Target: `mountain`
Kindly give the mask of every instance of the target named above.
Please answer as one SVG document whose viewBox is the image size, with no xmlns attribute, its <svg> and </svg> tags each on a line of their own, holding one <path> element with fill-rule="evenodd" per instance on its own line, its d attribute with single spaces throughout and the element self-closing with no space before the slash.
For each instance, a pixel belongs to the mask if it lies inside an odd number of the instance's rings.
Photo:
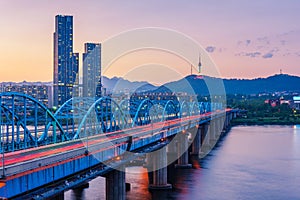
<svg viewBox="0 0 300 200">
<path fill-rule="evenodd" d="M 115 77 L 111 78 L 111 79 L 104 76 L 102 77 L 102 81 L 103 87 L 105 87 L 109 93 L 113 91 L 116 92 L 124 91 L 123 92 L 127 90 L 132 91 L 138 92 L 151 91 L 157 89 L 157 87 L 147 82 L 143 81 L 142 82 L 136 81 L 132 82 L 124 79 L 123 78 Z"/>
<path fill-rule="evenodd" d="M 155 92 L 162 92 L 170 90 L 176 92 L 182 92 L 193 93 L 193 91 L 197 94 L 208 95 L 209 93 L 209 89 L 215 94 L 222 94 L 222 88 L 219 87 L 223 80 L 224 87 L 227 94 L 257 94 L 262 93 L 285 92 L 300 92 L 300 77 L 283 74 L 277 74 L 266 78 L 248 79 L 225 79 L 217 78 L 206 76 L 200 76 L 192 75 L 188 76 L 183 79 L 173 82 L 167 83 L 155 90 Z M 210 85 L 208 89 L 207 85 Z"/>
</svg>

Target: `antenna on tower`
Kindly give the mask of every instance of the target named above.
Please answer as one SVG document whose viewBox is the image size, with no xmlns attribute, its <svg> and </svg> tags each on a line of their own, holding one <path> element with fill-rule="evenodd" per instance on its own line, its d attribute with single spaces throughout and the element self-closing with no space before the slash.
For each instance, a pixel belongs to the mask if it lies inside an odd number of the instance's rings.
<svg viewBox="0 0 300 200">
<path fill-rule="evenodd" d="M 199 57 L 198 70 L 199 75 L 201 73 L 201 69 L 202 65 L 201 62 L 201 53 L 199 53 Z"/>
<path fill-rule="evenodd" d="M 280 69 L 280 74 L 282 74 L 282 69 Z"/>
</svg>

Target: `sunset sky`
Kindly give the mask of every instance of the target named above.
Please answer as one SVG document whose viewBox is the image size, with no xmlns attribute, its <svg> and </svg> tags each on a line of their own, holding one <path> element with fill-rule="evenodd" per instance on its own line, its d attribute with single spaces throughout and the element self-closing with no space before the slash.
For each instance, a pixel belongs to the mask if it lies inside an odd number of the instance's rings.
<svg viewBox="0 0 300 200">
<path fill-rule="evenodd" d="M 282 68 L 282 72 L 300 76 L 300 36 L 300 1 L 296 0 L 277 1 L 271 0 L 191 0 L 187 1 L 179 0 L 126 0 L 111 1 L 97 0 L 84 1 L 80 0 L 64 0 L 60 1 L 46 0 L 0 0 L 0 24 L 1 28 L 0 35 L 1 44 L 0 49 L 0 82 L 7 81 L 52 81 L 53 59 L 53 47 L 54 17 L 58 14 L 74 15 L 74 51 L 82 54 L 84 42 L 102 42 L 114 35 L 133 29 L 147 27 L 158 27 L 170 29 L 177 31 L 192 38 L 205 48 L 218 67 L 221 76 L 228 78 L 247 78 L 264 77 L 278 73 Z M 190 72 L 188 63 L 180 62 L 168 55 L 157 55 L 154 63 L 165 63 L 165 59 L 174 60 L 174 65 L 180 65 L 182 72 L 187 74 Z M 123 60 L 129 65 L 134 65 L 134 56 L 130 55 Z M 112 71 L 111 74 L 119 75 L 117 71 Z M 121 62 L 117 63 L 121 66 L 126 64 Z M 146 63 L 137 63 L 145 67 Z M 167 65 L 173 65 L 171 60 Z M 147 62 L 151 62 L 148 57 Z"/>
</svg>

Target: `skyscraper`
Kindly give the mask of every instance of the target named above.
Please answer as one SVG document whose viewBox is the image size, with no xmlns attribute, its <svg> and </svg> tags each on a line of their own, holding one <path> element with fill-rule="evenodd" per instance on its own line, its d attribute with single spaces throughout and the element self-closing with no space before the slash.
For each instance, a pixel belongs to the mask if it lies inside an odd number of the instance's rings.
<svg viewBox="0 0 300 200">
<path fill-rule="evenodd" d="M 73 86 L 76 84 L 79 65 L 79 53 L 73 53 L 73 16 L 57 15 L 55 18 L 54 46 L 54 64 L 53 87 L 53 104 L 58 107 L 62 105 L 62 104 L 73 96 Z"/>
<path fill-rule="evenodd" d="M 85 43 L 84 45 L 85 53 L 83 53 L 83 96 L 86 97 L 100 97 L 101 95 L 101 44 L 97 43 Z"/>
</svg>

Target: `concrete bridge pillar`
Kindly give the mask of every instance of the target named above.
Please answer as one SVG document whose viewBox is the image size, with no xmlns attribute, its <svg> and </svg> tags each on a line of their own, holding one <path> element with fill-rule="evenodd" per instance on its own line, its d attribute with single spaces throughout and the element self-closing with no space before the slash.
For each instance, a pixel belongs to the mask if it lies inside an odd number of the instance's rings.
<svg viewBox="0 0 300 200">
<path fill-rule="evenodd" d="M 226 118 L 225 118 L 223 130 L 226 130 L 228 126 L 228 115 L 226 113 Z"/>
<path fill-rule="evenodd" d="M 188 163 L 189 154 L 188 151 L 188 136 L 184 130 L 183 132 L 179 133 L 177 137 L 178 137 L 178 144 L 177 149 L 178 163 L 174 166 L 177 168 L 191 168 L 192 166 L 192 165 Z"/>
<path fill-rule="evenodd" d="M 197 155 L 195 156 L 199 155 L 201 146 L 201 144 L 202 140 L 201 142 L 202 132 L 203 126 L 198 126 L 197 131 L 196 129 L 196 134 L 192 143 L 192 150 L 191 155 Z"/>
<path fill-rule="evenodd" d="M 218 137 L 220 137 L 222 135 L 223 131 L 224 124 L 226 119 L 227 118 L 223 116 L 219 118 L 218 121 Z"/>
<path fill-rule="evenodd" d="M 106 175 L 106 200 L 125 200 L 126 195 L 125 186 L 125 168 L 124 166 L 117 169 L 115 169 L 107 174 Z"/>
<path fill-rule="evenodd" d="M 49 199 L 54 200 L 64 200 L 64 192 L 62 192 L 52 197 L 47 199 L 47 200 L 51 200 Z"/>
<path fill-rule="evenodd" d="M 172 187 L 172 185 L 167 183 L 167 152 L 165 147 L 163 148 L 151 153 L 151 159 L 153 166 L 153 172 L 148 174 L 150 175 L 152 174 L 152 179 L 151 183 L 149 180 L 149 188 L 150 190 L 161 189 L 171 189 Z M 150 160 L 150 155 L 149 158 Z"/>
<path fill-rule="evenodd" d="M 204 139 L 201 147 L 201 156 L 204 156 L 208 154 L 212 148 L 213 144 L 211 143 L 213 142 L 212 138 L 212 134 L 214 127 L 213 129 L 213 124 L 211 120 L 210 122 L 205 124 L 204 127 L 204 131 L 205 135 L 203 139 Z"/>
<path fill-rule="evenodd" d="M 201 127 L 201 148 L 204 144 L 205 138 L 207 134 L 208 130 L 208 123 L 204 123 L 206 124 L 202 124 Z"/>
<path fill-rule="evenodd" d="M 77 196 L 82 196 L 83 192 L 85 191 L 83 190 L 89 188 L 89 183 L 87 182 L 79 186 L 72 189 L 76 197 Z"/>
<path fill-rule="evenodd" d="M 232 116 L 232 114 L 228 114 L 230 115 L 226 115 L 226 126 L 225 127 L 227 131 L 227 129 L 230 125 L 230 120 L 231 122 L 230 116 Z"/>
<path fill-rule="evenodd" d="M 210 128 L 209 132 L 210 138 L 209 144 L 210 142 L 211 146 L 213 146 L 216 140 L 217 129 L 216 124 L 217 126 L 217 119 L 213 119 L 210 124 Z"/>
<path fill-rule="evenodd" d="M 178 156 L 177 158 L 177 152 L 178 140 L 175 138 L 166 146 L 167 150 L 167 155 L 168 163 L 173 163 L 177 160 Z"/>
</svg>

